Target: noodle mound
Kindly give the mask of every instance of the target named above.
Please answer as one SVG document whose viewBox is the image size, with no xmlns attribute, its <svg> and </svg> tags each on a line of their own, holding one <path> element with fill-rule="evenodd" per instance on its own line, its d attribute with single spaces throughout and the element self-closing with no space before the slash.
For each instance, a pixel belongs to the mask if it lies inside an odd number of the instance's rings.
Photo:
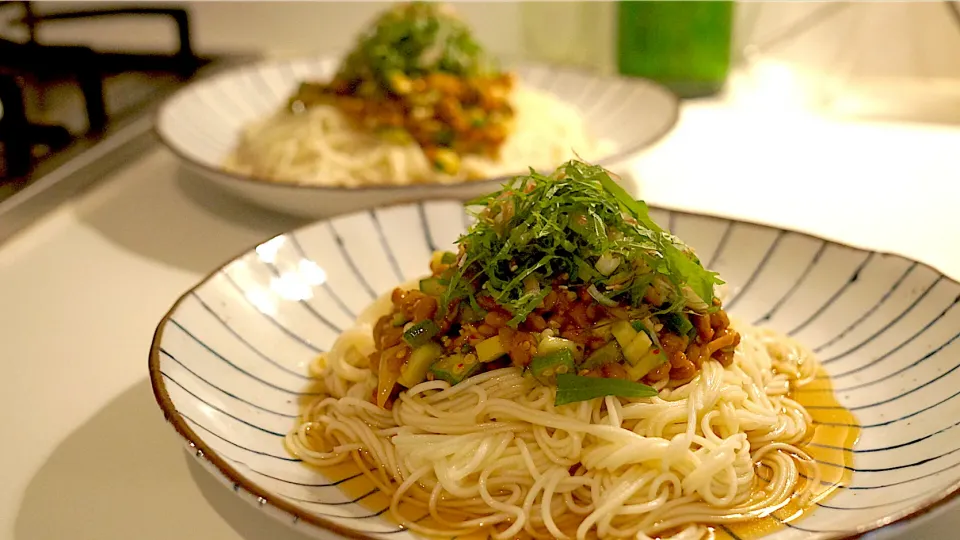
<svg viewBox="0 0 960 540">
<path fill-rule="evenodd" d="M 511 538 L 523 533 L 542 538 L 621 538 L 674 532 L 674 538 L 701 538 L 705 533 L 704 524 L 749 520 L 765 514 L 818 483 L 818 470 L 800 446 L 812 430 L 810 416 L 787 392 L 813 379 L 818 363 L 800 344 L 767 330 L 734 323 L 742 338 L 729 368 L 708 360 L 694 379 L 681 387 L 661 390 L 658 397 L 634 400 L 610 397 L 558 407 L 553 406 L 556 390 L 523 377 L 518 368 L 505 368 L 475 376 L 454 387 L 443 381 L 425 382 L 401 394 L 392 411 L 383 410 L 366 400 L 377 383 L 365 360 L 374 347 L 369 320 L 344 334 L 331 352 L 320 357 L 314 366 L 331 396 L 313 403 L 286 439 L 288 450 L 308 463 L 321 466 L 335 465 L 357 457 L 370 467 L 380 489 L 392 495 L 394 517 L 404 526 L 422 534 L 463 534 L 484 526 L 494 527 L 494 538 Z M 430 530 L 413 521 L 428 511 L 446 530 Z M 398 513 L 402 499 L 423 510 L 418 516 Z"/>
<path fill-rule="evenodd" d="M 327 395 L 311 403 L 285 441 L 288 451 L 310 464 L 328 466 L 352 462 L 384 493 L 391 495 L 390 516 L 415 533 L 458 536 L 482 530 L 495 538 L 703 538 L 711 525 L 761 518 L 789 503 L 806 506 L 814 496 L 821 472 L 802 447 L 815 433 L 811 415 L 790 396 L 792 390 L 813 380 L 819 365 L 810 352 L 786 336 L 730 320 L 715 289 L 724 280 L 702 266 L 694 251 L 651 219 L 645 204 L 630 197 L 602 168 L 571 160 L 547 176 L 532 172 L 507 182 L 500 191 L 473 201 L 477 220 L 458 241 L 459 252 L 436 252 L 430 262 L 431 275 L 379 298 L 312 368 Z"/>
<path fill-rule="evenodd" d="M 296 115 L 283 109 L 271 117 L 248 126 L 224 164 L 228 171 L 273 181 L 332 187 L 388 186 L 438 183 L 443 184 L 486 179 L 518 173 L 530 166 L 541 170 L 573 157 L 575 153 L 586 159 L 596 159 L 614 149 L 609 142 L 592 138 L 580 114 L 572 107 L 552 96 L 532 89 L 517 88 L 510 97 L 516 112 L 513 130 L 501 148 L 498 159 L 480 155 L 464 155 L 459 171 L 452 175 L 436 169 L 421 147 L 413 143 L 396 144 L 357 128 L 334 105 L 316 105 Z"/>
<path fill-rule="evenodd" d="M 223 165 L 230 171 L 272 181 L 334 187 L 452 183 L 521 173 L 529 166 L 542 169 L 578 154 L 590 159 L 598 158 L 599 144 L 587 135 L 582 118 L 575 109 L 545 93 L 515 88 L 514 74 L 500 68 L 497 61 L 475 40 L 469 27 L 446 5 L 433 2 L 400 3 L 383 12 L 364 30 L 329 81 L 303 81 L 283 109 L 267 119 L 247 127 Z"/>
</svg>

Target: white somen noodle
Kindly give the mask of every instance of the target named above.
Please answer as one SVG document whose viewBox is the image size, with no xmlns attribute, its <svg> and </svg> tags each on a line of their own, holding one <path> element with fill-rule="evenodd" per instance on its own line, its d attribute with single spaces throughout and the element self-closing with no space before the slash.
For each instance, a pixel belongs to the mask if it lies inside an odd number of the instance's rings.
<svg viewBox="0 0 960 540">
<path fill-rule="evenodd" d="M 349 120 L 333 105 L 315 104 L 298 114 L 282 111 L 245 129 L 235 149 L 227 158 L 224 166 L 229 171 L 273 181 L 287 181 L 310 185 L 348 187 L 372 185 L 404 185 L 430 183 L 454 183 L 466 180 L 490 178 L 525 172 L 530 167 L 545 168 L 579 155 L 585 159 L 598 159 L 614 150 L 609 142 L 596 140 L 588 134 L 584 121 L 577 110 L 549 94 L 521 87 L 512 92 L 511 101 L 516 112 L 514 129 L 500 150 L 500 157 L 496 160 L 475 155 L 464 155 L 460 171 L 454 176 L 435 170 L 420 147 L 414 143 L 403 145 L 390 143 L 350 125 Z"/>
<path fill-rule="evenodd" d="M 465 534 L 489 526 L 493 538 L 644 538 L 667 535 L 678 540 L 700 539 L 707 535 L 706 525 L 748 520 L 766 515 L 795 497 L 808 497 L 820 478 L 815 464 L 800 447 L 813 431 L 811 415 L 788 395 L 791 388 L 812 381 L 818 366 L 811 353 L 789 337 L 733 321 L 742 338 L 729 368 L 709 359 L 692 381 L 675 389 L 661 388 L 658 397 L 639 399 L 604 398 L 554 407 L 555 388 L 538 384 L 513 367 L 478 374 L 453 387 L 442 381 L 426 381 L 402 393 L 389 412 L 368 401 L 376 382 L 366 358 L 374 349 L 371 324 L 390 309 L 389 298 L 382 298 L 362 315 L 355 328 L 344 333 L 330 352 L 322 355 L 312 367 L 329 395 L 311 403 L 285 443 L 290 451 L 310 464 L 328 466 L 362 459 L 374 471 L 380 488 L 392 497 L 391 516 L 412 531 L 424 534 Z M 434 517 L 432 529 L 414 521 L 421 516 L 403 512 L 402 502 Z M 463 520 L 450 519 L 451 512 Z"/>
</svg>

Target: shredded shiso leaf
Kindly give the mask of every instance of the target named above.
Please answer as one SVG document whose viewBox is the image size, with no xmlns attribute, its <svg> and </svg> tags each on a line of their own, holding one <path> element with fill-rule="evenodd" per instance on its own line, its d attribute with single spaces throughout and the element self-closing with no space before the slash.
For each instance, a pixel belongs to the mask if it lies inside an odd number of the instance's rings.
<svg viewBox="0 0 960 540">
<path fill-rule="evenodd" d="M 532 170 L 504 184 L 502 190 L 466 203 L 483 208 L 473 213 L 478 220 L 458 241 L 461 247 L 457 268 L 447 280 L 443 306 L 458 300 L 477 306 L 476 296 L 484 291 L 514 316 L 510 325 L 519 324 L 540 304 L 557 278 L 565 276 L 564 285 L 588 287 L 591 295 L 603 304 L 649 309 L 643 299 L 652 285 L 662 300 L 654 313 L 668 313 L 689 310 L 714 310 L 714 286 L 722 283 L 717 274 L 704 268 L 691 249 L 652 220 L 645 202 L 633 199 L 602 167 L 572 159 L 547 176 Z"/>
</svg>

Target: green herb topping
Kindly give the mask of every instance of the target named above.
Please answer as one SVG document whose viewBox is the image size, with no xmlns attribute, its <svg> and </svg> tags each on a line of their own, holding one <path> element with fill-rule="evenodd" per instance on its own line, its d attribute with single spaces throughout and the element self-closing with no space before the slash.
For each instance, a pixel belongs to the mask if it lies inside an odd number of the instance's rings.
<svg viewBox="0 0 960 540">
<path fill-rule="evenodd" d="M 495 62 L 476 41 L 467 25 L 455 15 L 449 7 L 441 3 L 427 2 L 412 2 L 398 5 L 382 14 L 359 38 L 358 42 L 345 61 L 337 78 L 344 80 L 376 80 L 387 88 L 391 83 L 388 77 L 401 73 L 408 77 L 417 77 L 437 72 L 466 77 L 490 75 L 498 71 Z"/>
<path fill-rule="evenodd" d="M 658 395 L 658 391 L 650 386 L 641 383 L 619 379 L 586 377 L 570 374 L 560 374 L 556 376 L 557 382 L 557 392 L 554 400 L 556 406 L 608 396 L 631 398 L 637 398 L 652 397 Z"/>
<path fill-rule="evenodd" d="M 651 220 L 645 203 L 634 199 L 601 167 L 571 159 L 548 176 L 531 171 L 506 183 L 500 191 L 469 202 L 468 206 L 481 205 L 476 224 L 458 241 L 461 246 L 460 259 L 455 271 L 445 280 L 444 307 L 459 299 L 477 307 L 477 295 L 487 294 L 513 315 L 512 326 L 519 324 L 540 304 L 558 279 L 571 286 L 583 285 L 600 304 L 644 310 L 654 314 L 687 311 L 707 312 L 716 309 L 713 286 L 723 283 L 715 273 L 704 269 L 692 250 Z"/>
</svg>

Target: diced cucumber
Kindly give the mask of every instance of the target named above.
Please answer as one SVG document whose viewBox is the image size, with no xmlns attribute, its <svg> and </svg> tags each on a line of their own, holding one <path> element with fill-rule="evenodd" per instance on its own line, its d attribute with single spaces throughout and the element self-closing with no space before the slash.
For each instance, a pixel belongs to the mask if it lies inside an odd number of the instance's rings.
<svg viewBox="0 0 960 540">
<path fill-rule="evenodd" d="M 431 296 L 439 296 L 443 295 L 446 289 L 446 285 L 442 284 L 440 279 L 435 277 L 420 279 L 419 285 L 420 291 Z"/>
<path fill-rule="evenodd" d="M 397 144 L 401 145 L 410 143 L 413 139 L 408 131 L 402 128 L 388 128 L 377 130 L 377 134 L 388 143 Z"/>
<path fill-rule="evenodd" d="M 477 311 L 472 307 L 468 305 L 463 307 L 460 314 L 460 321 L 463 323 L 471 323 L 478 322 L 484 319 L 485 313 L 481 311 Z"/>
<path fill-rule="evenodd" d="M 637 365 L 650 350 L 653 346 L 652 342 L 647 334 L 640 332 L 635 335 L 633 340 L 623 349 L 624 357 L 631 366 Z"/>
<path fill-rule="evenodd" d="M 547 355 L 559 350 L 566 349 L 575 354 L 577 351 L 577 346 L 575 342 L 563 338 L 548 336 L 541 339 L 538 345 L 537 350 L 540 355 Z"/>
<path fill-rule="evenodd" d="M 534 377 L 540 382 L 545 385 L 549 385 L 554 384 L 556 375 L 566 373 L 575 373 L 575 368 L 573 355 L 570 349 L 566 348 L 560 348 L 548 354 L 535 356 L 530 365 L 530 369 Z"/>
<path fill-rule="evenodd" d="M 455 137 L 455 133 L 450 127 L 444 126 L 439 129 L 434 137 L 434 141 L 437 145 L 444 146 L 450 146 L 450 145 Z M 438 153 L 438 159 L 441 157 Z"/>
<path fill-rule="evenodd" d="M 466 355 L 460 354 L 455 354 L 443 357 L 430 367 L 430 371 L 434 374 L 436 378 L 443 380 L 453 385 L 457 384 L 473 374 L 481 365 L 476 356 L 471 354 Z"/>
<path fill-rule="evenodd" d="M 398 312 L 394 314 L 394 315 L 391 321 L 392 327 L 400 327 L 404 326 L 408 321 L 409 323 L 409 318 L 405 316 L 402 312 Z"/>
<path fill-rule="evenodd" d="M 460 164 L 460 156 L 450 149 L 441 147 L 436 149 L 433 161 L 434 168 L 442 172 L 449 174 L 454 174 L 459 170 Z M 438 142 L 442 141 L 441 137 Z M 442 131 L 438 133 L 442 135 Z"/>
<path fill-rule="evenodd" d="M 499 336 L 493 336 L 482 341 L 476 345 L 476 353 L 480 363 L 485 363 L 490 362 L 508 353 L 503 346 Z"/>
<path fill-rule="evenodd" d="M 400 376 L 396 382 L 407 388 L 412 387 L 424 381 L 427 373 L 431 365 L 441 356 L 442 352 L 441 346 L 435 342 L 429 342 L 413 350 L 411 355 L 402 368 Z"/>
<path fill-rule="evenodd" d="M 621 346 L 625 349 L 631 344 L 638 335 L 638 331 L 634 329 L 629 322 L 623 320 L 619 320 L 614 322 L 611 329 L 613 335 Z"/>
<path fill-rule="evenodd" d="M 634 329 L 647 335 L 654 347 L 660 347 L 659 339 L 657 333 L 652 329 L 654 325 L 650 324 L 649 327 L 645 322 L 649 323 L 649 319 L 643 321 L 633 321 L 632 325 Z"/>
<path fill-rule="evenodd" d="M 413 90 L 413 85 L 410 79 L 403 73 L 398 70 L 392 70 L 388 73 L 386 78 L 390 88 L 395 94 L 400 95 L 408 94 Z"/>
<path fill-rule="evenodd" d="M 619 362 L 622 358 L 621 350 L 615 339 L 611 340 L 588 356 L 580 367 L 583 369 L 593 369 L 606 364 Z"/>
<path fill-rule="evenodd" d="M 655 339 L 652 329 L 645 324 L 649 319 L 645 320 L 636 320 L 631 322 L 631 326 L 638 332 L 644 332 L 653 340 Z"/>
<path fill-rule="evenodd" d="M 639 381 L 649 373 L 667 361 L 666 355 L 657 348 L 655 353 L 653 349 L 642 358 L 636 365 L 626 365 L 626 370 L 631 379 L 635 381 Z"/>
<path fill-rule="evenodd" d="M 456 254 L 451 252 L 443 252 L 440 261 L 443 264 L 454 264 L 457 258 Z"/>
<path fill-rule="evenodd" d="M 440 332 L 436 324 L 432 320 L 427 319 L 412 326 L 403 333 L 403 338 L 406 343 L 415 349 L 427 343 Z"/>
</svg>

